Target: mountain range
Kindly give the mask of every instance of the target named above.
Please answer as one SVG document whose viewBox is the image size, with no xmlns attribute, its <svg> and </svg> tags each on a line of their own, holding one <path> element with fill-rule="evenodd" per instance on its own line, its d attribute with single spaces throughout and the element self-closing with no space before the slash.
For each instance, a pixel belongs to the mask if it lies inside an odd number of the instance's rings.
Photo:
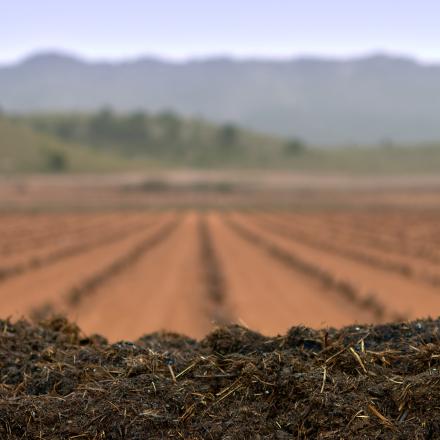
<svg viewBox="0 0 440 440">
<path fill-rule="evenodd" d="M 0 66 L 0 108 L 9 113 L 93 111 L 106 106 L 120 112 L 139 110 L 151 112 L 173 111 L 186 116 L 196 116 L 218 123 L 234 123 L 255 130 L 285 137 L 299 138 L 311 144 L 320 146 L 389 143 L 418 143 L 440 140 L 440 65 L 424 64 L 409 58 L 381 54 L 349 59 L 329 59 L 308 57 L 282 60 L 217 58 L 195 59 L 182 62 L 174 62 L 157 58 L 145 57 L 130 61 L 112 62 L 89 61 L 61 53 L 40 53 L 13 64 Z"/>
</svg>

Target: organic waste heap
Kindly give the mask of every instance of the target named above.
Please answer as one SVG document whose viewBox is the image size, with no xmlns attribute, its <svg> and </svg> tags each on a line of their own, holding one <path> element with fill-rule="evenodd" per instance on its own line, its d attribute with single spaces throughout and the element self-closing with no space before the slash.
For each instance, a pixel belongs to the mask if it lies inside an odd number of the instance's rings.
<svg viewBox="0 0 440 440">
<path fill-rule="evenodd" d="M 23 321 L 16 322 L 0 321 L 0 439 L 148 439 L 335 439 L 340 438 L 379 439 L 440 438 L 440 359 L 439 320 L 421 320 L 410 323 L 374 326 L 356 326 L 318 331 L 295 326 L 284 336 L 270 338 L 237 326 L 218 329 L 199 342 L 179 335 L 162 333 L 147 335 L 135 342 L 119 342 L 111 345 L 101 336 L 84 337 L 76 326 L 61 318 L 54 318 L 36 325 Z"/>
</svg>

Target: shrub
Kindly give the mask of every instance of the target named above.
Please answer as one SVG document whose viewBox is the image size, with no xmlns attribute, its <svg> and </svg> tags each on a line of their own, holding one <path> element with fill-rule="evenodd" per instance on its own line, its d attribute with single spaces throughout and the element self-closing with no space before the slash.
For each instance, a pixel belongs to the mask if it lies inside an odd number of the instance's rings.
<svg viewBox="0 0 440 440">
<path fill-rule="evenodd" d="M 67 170 L 68 168 L 68 161 L 66 155 L 61 152 L 51 151 L 47 153 L 46 160 L 46 167 L 48 171 L 53 172 L 63 172 Z"/>
<path fill-rule="evenodd" d="M 300 154 L 304 152 L 306 148 L 305 143 L 300 139 L 296 138 L 288 140 L 285 145 L 284 150 L 287 155 L 296 155 Z"/>
</svg>

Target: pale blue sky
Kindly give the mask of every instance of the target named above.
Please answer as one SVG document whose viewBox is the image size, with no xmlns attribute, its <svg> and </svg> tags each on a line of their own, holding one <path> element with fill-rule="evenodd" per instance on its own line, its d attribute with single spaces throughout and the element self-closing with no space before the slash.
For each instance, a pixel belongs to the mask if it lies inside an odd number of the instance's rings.
<svg viewBox="0 0 440 440">
<path fill-rule="evenodd" d="M 427 61 L 440 61 L 440 0 L 265 0 L 117 0 L 0 0 L 0 62 L 9 62 L 40 50 L 62 50 L 100 59 L 128 58 L 148 54 L 179 59 L 209 55 L 260 56 L 279 57 L 305 55 L 349 56 L 381 51 L 412 55 Z"/>
</svg>

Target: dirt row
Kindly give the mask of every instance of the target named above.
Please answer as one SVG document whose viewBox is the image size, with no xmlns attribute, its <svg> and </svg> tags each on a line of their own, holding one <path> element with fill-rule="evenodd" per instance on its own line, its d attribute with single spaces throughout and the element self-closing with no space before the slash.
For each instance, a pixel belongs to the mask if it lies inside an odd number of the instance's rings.
<svg viewBox="0 0 440 440">
<path fill-rule="evenodd" d="M 94 214 L 72 215 L 65 214 L 63 215 L 47 215 L 46 221 L 39 225 L 29 231 L 23 231 L 19 230 L 12 232 L 6 232 L 0 225 L 0 230 L 4 238 L 0 245 L 0 259 L 3 260 L 21 256 L 25 254 L 31 255 L 44 249 L 56 245 L 61 245 L 98 232 L 116 225 L 127 224 L 146 217 L 147 213 L 108 213 L 100 214 L 92 213 Z M 31 223 L 35 220 L 31 217 L 27 221 Z"/>
<path fill-rule="evenodd" d="M 228 227 L 224 215 L 214 212 L 202 215 L 192 212 L 185 216 L 182 224 L 168 240 L 146 254 L 107 285 L 102 286 L 89 298 L 82 303 L 73 316 L 86 331 L 100 331 L 112 338 L 122 335 L 133 338 L 142 331 L 153 331 L 162 328 L 200 337 L 216 324 L 237 322 L 268 334 L 276 334 L 286 330 L 293 322 L 316 326 L 330 325 L 338 326 L 356 321 L 361 322 L 377 321 L 374 308 L 368 309 L 368 301 L 364 301 L 361 308 L 345 298 L 335 294 L 318 280 L 283 266 L 276 259 L 243 240 L 235 231 Z M 133 322 L 132 315 L 140 318 Z M 169 268 L 169 277 L 166 270 L 161 268 Z"/>
<path fill-rule="evenodd" d="M 21 269 L 0 281 L 0 315 L 5 316 L 31 316 L 40 318 L 61 312 L 80 324 L 86 333 L 102 333 L 112 340 L 137 338 L 143 333 L 164 329 L 200 338 L 217 325 L 240 324 L 268 335 L 283 333 L 293 324 L 314 327 L 338 327 L 354 323 L 377 323 L 436 315 L 440 309 L 440 297 L 437 286 L 423 278 L 411 259 L 404 255 L 398 260 L 343 238 L 331 241 L 331 233 L 311 222 L 308 226 L 305 214 L 287 213 L 204 211 L 187 210 L 179 212 L 135 212 L 110 215 L 102 227 L 98 226 L 103 217 L 85 234 L 54 248 L 40 261 L 35 256 Z M 66 236 L 77 234 L 67 227 Z"/>
<path fill-rule="evenodd" d="M 0 228 L 3 238 L 0 248 L 0 253 L 8 255 L 24 250 L 33 249 L 51 240 L 61 238 L 71 234 L 80 233 L 87 230 L 92 227 L 104 225 L 114 219 L 120 219 L 120 214 L 116 213 L 96 213 L 92 214 L 82 213 L 47 213 L 45 214 L 9 215 L 4 215 L 0 216 Z"/>
<path fill-rule="evenodd" d="M 122 240 L 136 234 L 138 235 L 156 221 L 148 216 L 141 216 L 140 218 L 134 219 L 120 219 L 113 223 L 102 225 L 98 227 L 88 228 L 75 235 L 67 234 L 60 240 L 49 241 L 42 246 L 38 250 L 33 250 L 26 252 L 20 252 L 17 256 L 0 258 L 0 283 L 7 279 L 35 269 L 50 265 L 63 259 L 76 255 L 88 252 L 95 248 Z"/>
<path fill-rule="evenodd" d="M 3 316 L 25 314 L 48 301 L 56 303 L 62 301 L 68 291 L 83 280 L 110 264 L 119 255 L 123 254 L 138 244 L 141 239 L 150 235 L 173 215 L 171 213 L 159 215 L 154 226 L 145 230 L 117 241 L 113 241 L 91 249 L 87 252 L 71 255 L 53 262 L 49 265 L 39 267 L 34 270 L 22 273 L 18 276 L 5 280 L 0 286 L 1 311 Z"/>
<path fill-rule="evenodd" d="M 436 310 L 440 310 L 440 296 L 436 287 L 422 284 L 416 281 L 403 277 L 399 274 L 386 271 L 337 254 L 331 251 L 308 246 L 297 240 L 287 239 L 284 235 L 280 236 L 274 228 L 264 227 L 250 217 L 239 214 L 234 214 L 233 217 L 242 224 L 286 251 L 299 255 L 304 259 L 331 273 L 334 277 L 354 287 L 359 294 L 365 298 L 372 298 L 378 303 L 383 305 L 388 319 L 397 313 L 402 318 L 425 317 L 430 315 Z"/>
<path fill-rule="evenodd" d="M 379 215 L 376 213 L 360 215 L 359 213 L 331 214 L 326 213 L 312 214 L 290 213 L 273 215 L 279 220 L 285 220 L 293 224 L 314 229 L 322 234 L 330 234 L 331 237 L 349 241 L 363 247 L 380 250 L 390 254 L 410 256 L 419 259 L 424 263 L 431 263 L 440 264 L 440 255 L 438 251 L 438 238 L 439 234 L 437 225 L 440 220 L 436 212 L 415 215 L 405 211 L 398 214 L 392 213 Z M 399 220 L 390 221 L 388 217 L 398 216 Z"/>
<path fill-rule="evenodd" d="M 311 247 L 325 250 L 379 269 L 396 273 L 404 277 L 413 278 L 427 284 L 435 286 L 440 286 L 440 265 L 408 254 L 397 253 L 393 247 L 394 252 L 388 252 L 375 246 L 375 241 L 371 239 L 361 244 L 356 238 L 359 234 L 353 233 L 356 237 L 347 236 L 345 232 L 338 234 L 332 229 L 327 228 L 325 224 L 310 225 L 275 215 L 254 214 L 253 218 L 271 229 L 288 238 L 296 240 Z"/>
</svg>

